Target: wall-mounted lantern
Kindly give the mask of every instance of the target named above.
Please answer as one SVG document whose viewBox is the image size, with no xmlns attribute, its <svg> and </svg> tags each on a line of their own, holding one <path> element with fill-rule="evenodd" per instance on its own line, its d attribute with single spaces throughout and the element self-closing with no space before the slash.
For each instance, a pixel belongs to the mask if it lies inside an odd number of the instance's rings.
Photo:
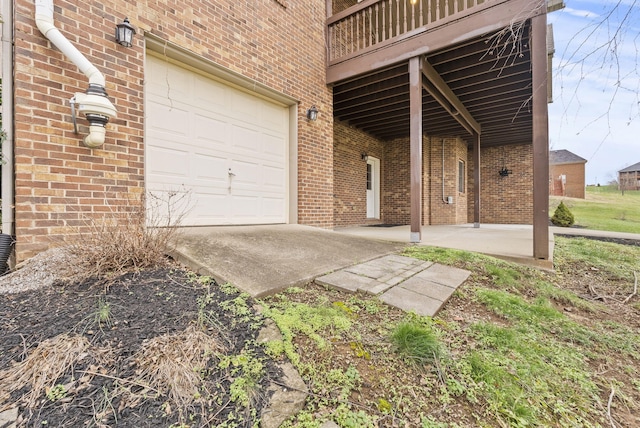
<svg viewBox="0 0 640 428">
<path fill-rule="evenodd" d="M 315 105 L 314 104 L 311 108 L 306 111 L 306 116 L 308 120 L 313 121 L 317 120 L 318 114 L 319 112 Z"/>
<path fill-rule="evenodd" d="M 132 47 L 133 37 L 136 33 L 134 27 L 130 25 L 129 19 L 125 18 L 122 24 L 117 24 L 115 34 L 115 38 L 117 42 L 121 45 L 125 47 Z"/>
<path fill-rule="evenodd" d="M 503 167 L 499 172 L 500 177 L 506 177 L 511 174 L 513 173 L 513 171 L 508 169 L 505 167 Z"/>
<path fill-rule="evenodd" d="M 361 159 L 366 162 L 368 161 L 368 154 L 365 152 L 364 151 L 361 155 Z"/>
</svg>

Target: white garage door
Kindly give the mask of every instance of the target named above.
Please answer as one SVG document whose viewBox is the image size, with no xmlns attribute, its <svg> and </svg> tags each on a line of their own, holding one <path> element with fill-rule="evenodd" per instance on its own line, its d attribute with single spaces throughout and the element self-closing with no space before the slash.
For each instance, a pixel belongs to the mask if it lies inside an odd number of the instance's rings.
<svg viewBox="0 0 640 428">
<path fill-rule="evenodd" d="M 287 169 L 289 130 L 288 108 L 152 56 L 147 56 L 145 77 L 146 132 L 145 141 L 145 176 L 147 188 L 150 194 L 166 199 L 176 192 L 187 191 L 190 206 L 182 225 L 208 225 L 285 223 L 287 219 Z"/>
</svg>

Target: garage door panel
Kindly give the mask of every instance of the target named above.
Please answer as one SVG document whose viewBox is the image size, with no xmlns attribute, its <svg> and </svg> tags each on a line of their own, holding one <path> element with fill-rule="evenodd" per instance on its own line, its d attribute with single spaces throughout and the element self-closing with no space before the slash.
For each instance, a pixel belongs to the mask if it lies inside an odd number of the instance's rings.
<svg viewBox="0 0 640 428">
<path fill-rule="evenodd" d="M 232 189 L 247 189 L 258 190 L 260 177 L 261 165 L 256 161 L 253 162 L 249 161 L 244 161 L 234 160 L 232 163 L 231 170 L 234 175 L 231 180 L 232 184 Z"/>
<path fill-rule="evenodd" d="M 277 105 L 273 104 L 263 104 L 261 109 L 260 122 L 260 126 L 271 131 L 280 132 L 288 126 L 288 112 Z"/>
<path fill-rule="evenodd" d="M 281 218 L 283 214 L 282 212 L 283 198 L 275 198 L 263 197 L 262 199 L 263 217 L 275 219 Z"/>
<path fill-rule="evenodd" d="M 228 162 L 228 158 L 200 153 L 196 153 L 193 157 L 193 177 L 196 185 L 203 186 L 212 185 L 218 187 L 223 187 L 227 184 L 228 178 L 228 173 L 225 169 Z"/>
<path fill-rule="evenodd" d="M 285 138 L 280 135 L 263 135 L 262 144 L 262 148 L 261 152 L 266 156 L 275 161 L 279 162 L 285 160 L 286 154 Z"/>
<path fill-rule="evenodd" d="M 157 132 L 162 131 L 168 134 L 186 136 L 189 134 L 189 112 L 186 110 L 160 103 L 153 100 L 150 100 L 147 105 L 147 117 L 148 127 Z"/>
<path fill-rule="evenodd" d="M 187 98 L 191 90 L 191 84 L 188 78 L 185 78 L 179 68 L 166 63 L 167 67 L 157 66 L 158 59 L 148 57 L 147 65 L 145 71 L 145 83 L 147 91 L 152 94 L 161 94 L 166 98 L 182 99 Z M 170 86 L 167 85 L 167 81 L 171 82 Z"/>
<path fill-rule="evenodd" d="M 159 179 L 166 178 L 164 181 L 174 182 L 176 178 L 184 180 L 188 175 L 189 167 L 189 153 L 184 150 L 179 150 L 176 148 L 171 148 L 155 146 L 147 146 L 148 173 Z"/>
<path fill-rule="evenodd" d="M 208 148 L 215 150 L 219 150 L 228 151 L 228 124 L 221 117 L 220 119 L 200 114 L 194 114 L 194 126 L 193 131 L 195 139 L 195 143 L 200 147 L 204 145 Z"/>
<path fill-rule="evenodd" d="M 241 91 L 234 91 L 228 98 L 229 102 L 228 107 L 228 113 L 230 117 L 240 122 L 252 123 L 260 114 L 260 99 L 254 96 Z M 231 91 L 232 87 L 227 90 Z"/>
<path fill-rule="evenodd" d="M 230 139 L 231 148 L 234 152 L 237 151 L 241 153 L 243 152 L 248 155 L 255 156 L 259 154 L 260 150 L 260 146 L 261 134 L 255 129 L 249 128 L 245 126 L 240 126 L 235 124 L 231 126 Z"/>
<path fill-rule="evenodd" d="M 259 197 L 250 195 L 234 195 L 231 202 L 233 222 L 236 225 L 238 221 L 244 223 L 249 221 L 249 219 L 262 217 L 260 215 L 260 201 Z"/>
<path fill-rule="evenodd" d="M 146 124 L 146 179 L 148 189 L 188 189 L 193 208 L 189 211 L 183 224 L 196 225 L 284 223 L 287 218 L 288 143 L 289 139 L 288 108 L 185 69 L 150 56 L 147 62 L 149 78 L 145 74 Z"/>
<path fill-rule="evenodd" d="M 166 186 L 163 188 L 147 188 L 147 207 L 149 208 L 147 220 L 148 224 L 155 226 L 159 226 L 174 225 L 178 217 L 190 212 L 193 208 L 191 193 L 186 191 L 183 186 Z"/>
<path fill-rule="evenodd" d="M 275 167 L 265 166 L 261 169 L 263 173 L 261 175 L 263 179 L 262 185 L 270 191 L 283 192 L 284 190 L 283 186 L 284 180 L 286 176 L 286 172 L 283 168 Z"/>
<path fill-rule="evenodd" d="M 205 111 L 211 111 L 216 112 L 224 109 L 227 104 L 228 98 L 226 85 L 203 76 L 194 75 L 194 90 L 193 99 L 194 105 Z"/>
</svg>

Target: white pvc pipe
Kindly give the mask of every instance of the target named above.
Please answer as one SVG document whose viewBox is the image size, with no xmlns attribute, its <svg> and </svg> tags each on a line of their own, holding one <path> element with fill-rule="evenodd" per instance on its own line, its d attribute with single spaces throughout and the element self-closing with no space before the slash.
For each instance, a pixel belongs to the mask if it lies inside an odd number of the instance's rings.
<svg viewBox="0 0 640 428">
<path fill-rule="evenodd" d="M 54 10 L 53 5 L 53 0 L 35 0 L 35 18 L 37 26 L 44 36 L 73 62 L 89 79 L 89 83 L 99 85 L 105 87 L 105 77 L 59 30 L 55 27 L 54 23 L 53 14 Z"/>
<path fill-rule="evenodd" d="M 74 63 L 89 79 L 90 89 L 99 87 L 104 91 L 105 83 L 105 77 L 55 26 L 53 17 L 54 11 L 53 0 L 35 0 L 35 20 L 38 28 L 45 37 Z M 84 94 L 78 93 L 74 96 L 79 102 L 79 112 L 87 115 L 94 114 L 106 117 L 106 121 L 116 116 L 116 109 L 104 94 L 89 93 Z M 105 133 L 104 123 L 100 126 L 96 126 L 90 121 L 89 134 L 84 140 L 85 145 L 92 148 L 101 146 L 105 140 Z"/>
<path fill-rule="evenodd" d="M 2 152 L 5 163 L 2 167 L 2 177 L 1 181 L 2 195 L 2 233 L 14 236 L 14 196 L 15 192 L 14 163 L 14 138 L 13 125 L 14 121 L 13 78 L 13 1 L 2 1 L 0 12 L 4 21 L 2 25 L 2 92 L 2 113 L 3 121 L 2 125 L 6 133 L 6 139 L 2 145 Z"/>
</svg>

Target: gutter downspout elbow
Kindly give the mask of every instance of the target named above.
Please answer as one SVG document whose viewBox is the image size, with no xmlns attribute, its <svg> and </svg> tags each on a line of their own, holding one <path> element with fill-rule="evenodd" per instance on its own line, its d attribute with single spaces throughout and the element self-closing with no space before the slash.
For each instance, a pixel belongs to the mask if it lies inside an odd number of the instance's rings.
<svg viewBox="0 0 640 428">
<path fill-rule="evenodd" d="M 106 135 L 106 130 L 104 126 L 98 125 L 90 125 L 89 130 L 89 135 L 86 136 L 84 140 L 85 145 L 90 148 L 96 148 L 101 146 L 104 144 Z"/>
<path fill-rule="evenodd" d="M 105 77 L 60 31 L 55 27 L 53 17 L 53 0 L 35 0 L 35 20 L 38 28 L 44 36 L 74 63 L 89 79 L 89 83 L 105 87 Z"/>
</svg>

